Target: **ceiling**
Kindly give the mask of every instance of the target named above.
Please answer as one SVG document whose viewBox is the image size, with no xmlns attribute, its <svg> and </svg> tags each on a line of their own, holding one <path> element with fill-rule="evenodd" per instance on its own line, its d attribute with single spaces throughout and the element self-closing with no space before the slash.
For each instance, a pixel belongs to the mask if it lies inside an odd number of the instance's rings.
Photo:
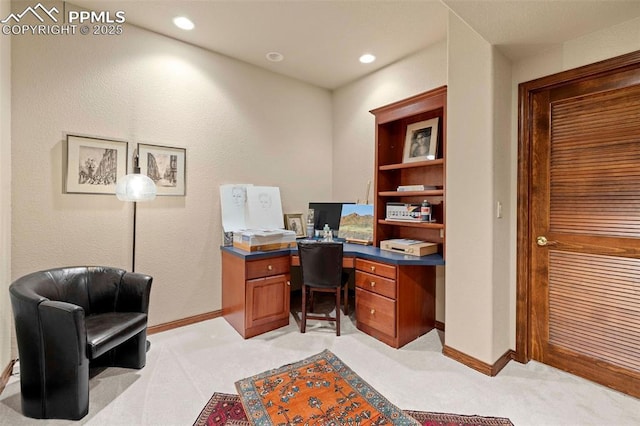
<svg viewBox="0 0 640 426">
<path fill-rule="evenodd" d="M 612 0 L 396 0 L 392 1 L 376 0 L 282 0 L 278 1 L 264 0 L 173 0 L 70 0 L 74 4 L 93 10 L 125 11 L 127 22 L 257 66 L 328 89 L 334 89 L 399 60 L 446 38 L 446 21 L 450 9 L 490 43 L 495 45 L 513 61 L 535 54 L 563 42 L 640 16 L 640 1 Z M 195 24 L 193 31 L 183 31 L 172 25 L 172 18 L 180 15 L 189 17 Z M 361 64 L 357 59 L 364 53 L 372 53 L 378 58 L 373 64 Z M 265 54 L 273 51 L 284 54 L 282 62 L 269 62 Z"/>
</svg>

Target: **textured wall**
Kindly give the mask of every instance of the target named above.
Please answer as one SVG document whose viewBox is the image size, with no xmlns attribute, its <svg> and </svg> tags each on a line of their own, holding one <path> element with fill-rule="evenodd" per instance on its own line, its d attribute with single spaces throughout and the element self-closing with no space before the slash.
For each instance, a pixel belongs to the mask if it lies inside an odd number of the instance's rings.
<svg viewBox="0 0 640 426">
<path fill-rule="evenodd" d="M 187 197 L 158 197 L 154 202 L 138 204 L 136 270 L 154 275 L 150 315 L 151 325 L 221 309 L 220 245 L 222 232 L 218 188 L 222 183 L 243 183 L 280 186 L 284 212 L 304 212 L 309 199 L 329 199 L 331 194 L 331 98 L 328 92 L 129 25 L 121 36 L 20 36 L 13 39 L 13 278 L 41 268 L 79 264 L 103 264 L 131 268 L 132 206 L 109 195 L 63 194 L 64 132 L 122 139 L 131 142 L 186 147 Z M 310 167 L 311 162 L 329 167 Z"/>
<path fill-rule="evenodd" d="M 11 281 L 11 159 L 11 51 L 10 37 L 0 36 L 0 374 L 2 373 L 12 357 L 11 347 L 12 323 L 12 313 L 9 299 L 8 288 Z M 10 12 L 10 2 L 0 2 L 0 16 L 7 16 Z"/>
<path fill-rule="evenodd" d="M 517 180 L 510 178 L 511 165 L 510 163 L 512 150 L 517 151 L 517 144 L 511 141 L 510 136 L 512 116 L 511 111 L 511 62 L 492 46 L 493 103 L 492 108 L 493 130 L 493 197 L 492 202 L 493 242 L 493 288 L 492 295 L 493 307 L 492 311 L 493 319 L 492 359 L 496 360 L 508 350 L 515 347 L 515 337 L 511 320 L 511 282 L 515 275 L 515 257 L 511 259 L 510 255 L 515 249 L 515 230 L 511 228 L 511 220 L 515 210 L 515 200 L 510 200 L 511 188 L 517 186 Z M 498 201 L 501 205 L 501 217 L 498 217 Z"/>
<path fill-rule="evenodd" d="M 448 38 L 448 82 L 447 204 L 446 221 L 447 226 L 446 307 L 446 345 L 487 363 L 494 363 L 492 346 L 493 334 L 493 219 L 494 188 L 493 123 L 493 90 L 492 47 L 474 31 L 450 12 Z"/>
</svg>

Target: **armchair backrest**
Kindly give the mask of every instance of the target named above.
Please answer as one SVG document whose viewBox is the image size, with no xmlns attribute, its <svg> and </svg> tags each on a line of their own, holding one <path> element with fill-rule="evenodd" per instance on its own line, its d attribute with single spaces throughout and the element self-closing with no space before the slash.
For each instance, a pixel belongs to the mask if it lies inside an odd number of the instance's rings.
<svg viewBox="0 0 640 426">
<path fill-rule="evenodd" d="M 297 243 L 303 283 L 314 287 L 334 288 L 342 286 L 342 274 L 343 244 L 338 242 L 306 241 L 301 241 Z"/>
<path fill-rule="evenodd" d="M 82 307 L 87 315 L 116 311 L 116 306 L 120 284 L 126 271 L 118 268 L 104 267 L 83 267 L 69 267 L 52 269 L 33 273 L 20 278 L 13 283 L 10 288 L 12 295 L 30 302 L 37 304 L 45 300 L 66 302 Z"/>
</svg>

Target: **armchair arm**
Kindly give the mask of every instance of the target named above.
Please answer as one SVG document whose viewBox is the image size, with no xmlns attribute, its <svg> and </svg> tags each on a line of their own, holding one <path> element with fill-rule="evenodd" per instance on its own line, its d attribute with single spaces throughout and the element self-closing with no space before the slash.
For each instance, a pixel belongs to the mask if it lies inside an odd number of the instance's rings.
<svg viewBox="0 0 640 426">
<path fill-rule="evenodd" d="M 43 301 L 38 307 L 41 323 L 43 347 L 45 354 L 44 359 L 48 366 L 47 370 L 52 369 L 59 369 L 65 365 L 81 365 L 88 362 L 86 351 L 87 344 L 86 339 L 85 315 L 82 307 L 70 303 L 55 301 Z"/>
<path fill-rule="evenodd" d="M 149 275 L 131 272 L 127 272 L 122 276 L 116 300 L 115 308 L 116 312 L 133 312 L 148 313 L 151 286 L 153 278 Z"/>
</svg>

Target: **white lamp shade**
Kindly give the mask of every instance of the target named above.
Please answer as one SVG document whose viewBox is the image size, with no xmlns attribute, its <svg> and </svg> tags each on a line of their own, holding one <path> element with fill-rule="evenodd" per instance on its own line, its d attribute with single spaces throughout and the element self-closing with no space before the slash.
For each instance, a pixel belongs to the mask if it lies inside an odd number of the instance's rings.
<svg viewBox="0 0 640 426">
<path fill-rule="evenodd" d="M 140 174 L 130 174 L 126 175 L 118 181 L 115 189 L 117 198 L 122 201 L 134 201 L 138 202 L 143 201 L 149 201 L 155 199 L 157 191 L 155 183 L 148 176 Z"/>
</svg>

